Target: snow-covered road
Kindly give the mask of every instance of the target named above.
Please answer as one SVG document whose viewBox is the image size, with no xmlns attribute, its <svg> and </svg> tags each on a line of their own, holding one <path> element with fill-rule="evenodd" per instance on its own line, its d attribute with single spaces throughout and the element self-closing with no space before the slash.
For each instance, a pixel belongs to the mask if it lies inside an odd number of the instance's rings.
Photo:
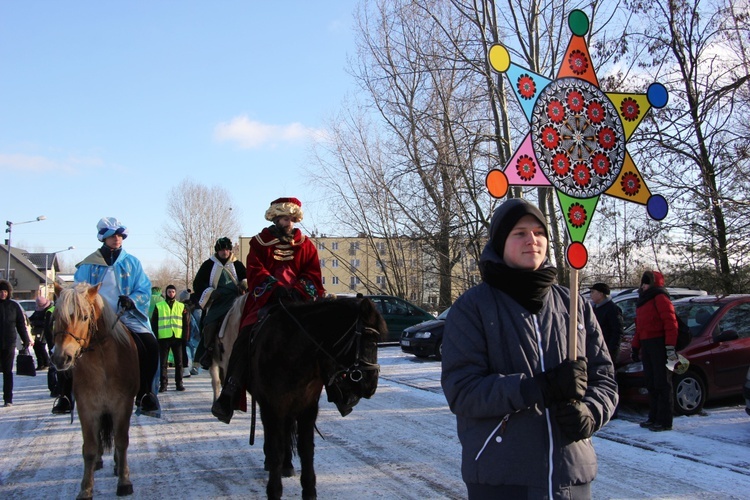
<svg viewBox="0 0 750 500">
<path fill-rule="evenodd" d="M 381 380 L 374 398 L 362 401 L 348 417 L 342 419 L 334 407 L 322 400 L 318 427 L 325 439 L 316 438 L 316 467 L 319 497 L 330 499 L 412 499 L 465 498 L 465 489 L 460 477 L 460 449 L 455 432 L 455 421 L 448 409 L 439 387 L 440 363 L 402 354 L 397 346 L 380 348 Z M 705 416 L 676 418 L 673 432 L 652 433 L 637 426 L 638 410 L 625 410 L 594 438 L 601 469 L 592 489 L 596 499 L 662 498 L 750 498 L 750 419 L 740 405 L 708 409 Z M 207 373 L 186 379 L 186 393 L 169 391 L 160 396 L 164 410 L 162 419 L 133 416 L 129 455 L 135 498 L 264 498 L 266 475 L 263 471 L 262 428 L 259 421 L 255 447 L 248 446 L 250 417 L 239 412 L 230 426 L 224 425 L 210 416 L 211 388 Z M 0 499 L 74 498 L 78 491 L 82 468 L 80 428 L 77 417 L 71 425 L 69 416 L 51 415 L 45 374 L 35 378 L 17 377 L 13 408 L 0 408 Z M 95 495 L 113 498 L 117 486 L 110 457 L 105 457 L 105 468 L 96 474 Z M 284 480 L 285 498 L 301 497 L 297 477 Z"/>
</svg>

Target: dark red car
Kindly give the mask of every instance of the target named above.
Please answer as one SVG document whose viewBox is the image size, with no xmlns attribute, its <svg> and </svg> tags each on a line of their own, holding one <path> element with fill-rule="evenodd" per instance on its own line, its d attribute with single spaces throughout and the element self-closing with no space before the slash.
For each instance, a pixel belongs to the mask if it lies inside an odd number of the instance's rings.
<svg viewBox="0 0 750 500">
<path fill-rule="evenodd" d="M 682 299 L 674 302 L 676 314 L 690 327 L 692 338 L 690 344 L 679 353 L 690 361 L 688 371 L 682 375 L 673 374 L 674 405 L 676 414 L 689 415 L 699 413 L 706 401 L 723 397 L 741 395 L 750 364 L 750 295 L 731 295 L 727 296 L 704 296 Z M 621 400 L 625 402 L 648 402 L 641 362 L 633 363 L 630 358 L 631 351 L 630 344 L 635 329 L 631 328 L 626 331 L 616 364 Z"/>
</svg>

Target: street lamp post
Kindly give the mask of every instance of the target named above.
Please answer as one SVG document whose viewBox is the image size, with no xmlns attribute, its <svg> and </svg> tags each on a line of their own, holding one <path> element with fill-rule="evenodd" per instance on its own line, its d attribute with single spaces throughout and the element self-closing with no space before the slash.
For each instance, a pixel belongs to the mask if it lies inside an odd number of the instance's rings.
<svg viewBox="0 0 750 500">
<path fill-rule="evenodd" d="M 13 225 L 25 224 L 39 221 L 46 220 L 46 217 L 42 215 L 33 220 L 15 223 L 11 221 L 6 221 L 7 229 L 4 231 L 8 233 L 7 248 L 7 260 L 5 278 L 10 282 L 10 273 L 11 251 L 11 243 L 12 229 Z"/>
<path fill-rule="evenodd" d="M 45 253 L 45 285 L 44 290 L 45 298 L 49 298 L 48 287 L 48 280 L 49 264 L 48 259 L 49 253 Z M 73 246 L 68 247 L 68 248 L 54 252 L 50 252 L 54 255 L 67 251 L 75 249 L 75 247 Z"/>
</svg>

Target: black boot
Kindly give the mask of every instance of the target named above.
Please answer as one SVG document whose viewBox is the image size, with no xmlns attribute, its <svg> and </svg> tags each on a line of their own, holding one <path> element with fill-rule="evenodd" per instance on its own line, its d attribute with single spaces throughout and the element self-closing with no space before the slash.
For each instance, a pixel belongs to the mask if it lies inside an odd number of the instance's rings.
<svg viewBox="0 0 750 500">
<path fill-rule="evenodd" d="M 205 370 L 210 369 L 213 361 L 213 348 L 206 348 L 203 355 L 200 360 L 201 367 Z"/>
<path fill-rule="evenodd" d="M 232 418 L 237 394 L 240 389 L 239 383 L 232 377 L 229 377 L 223 387 L 220 395 L 210 408 L 212 413 L 219 421 L 229 424 Z"/>
</svg>

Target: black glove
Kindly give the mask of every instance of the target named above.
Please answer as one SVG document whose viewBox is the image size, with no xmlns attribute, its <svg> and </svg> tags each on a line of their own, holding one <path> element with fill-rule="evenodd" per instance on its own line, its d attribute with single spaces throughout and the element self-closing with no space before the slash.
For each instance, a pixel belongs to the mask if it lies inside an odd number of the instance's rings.
<svg viewBox="0 0 750 500">
<path fill-rule="evenodd" d="M 559 365 L 548 371 L 535 375 L 534 379 L 537 383 L 542 393 L 544 400 L 544 406 L 549 407 L 558 402 L 567 402 L 571 400 L 581 400 L 585 393 L 587 386 L 587 363 L 585 358 L 580 357 L 575 361 L 565 360 Z"/>
<path fill-rule="evenodd" d="M 594 431 L 595 425 L 594 418 L 586 404 L 580 401 L 572 401 L 557 406 L 555 412 L 555 417 L 562 431 L 567 437 L 573 441 L 577 441 L 591 437 Z"/>
<path fill-rule="evenodd" d="M 273 289 L 271 293 L 270 302 L 278 303 L 279 302 L 289 302 L 291 298 L 289 289 L 281 285 L 276 285 Z"/>
<path fill-rule="evenodd" d="M 135 309 L 135 305 L 132 299 L 129 297 L 125 295 L 120 295 L 119 298 L 118 303 L 117 303 L 119 308 L 123 309 L 124 311 L 128 311 L 134 309 Z"/>
<path fill-rule="evenodd" d="M 639 362 L 640 360 L 639 352 L 639 348 L 637 347 L 632 347 L 631 350 L 631 360 L 634 362 Z"/>
</svg>

